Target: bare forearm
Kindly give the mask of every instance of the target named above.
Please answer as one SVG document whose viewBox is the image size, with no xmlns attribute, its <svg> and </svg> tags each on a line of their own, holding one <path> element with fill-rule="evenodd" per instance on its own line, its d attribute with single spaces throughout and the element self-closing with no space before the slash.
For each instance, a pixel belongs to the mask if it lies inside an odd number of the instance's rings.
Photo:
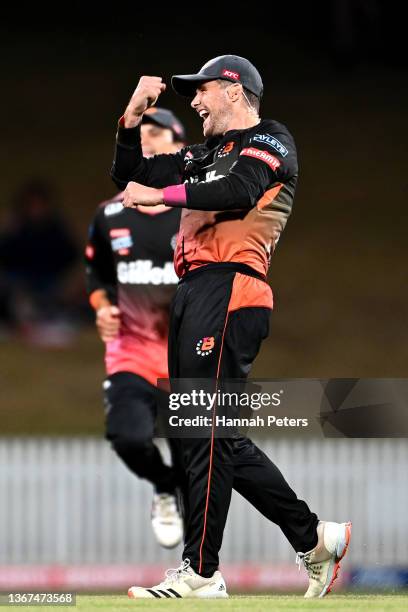
<svg viewBox="0 0 408 612">
<path fill-rule="evenodd" d="M 123 118 L 123 127 L 128 128 L 132 128 L 137 126 L 141 123 L 143 115 L 146 109 L 155 104 L 160 94 L 165 90 L 166 86 L 162 81 L 162 77 L 156 77 L 142 76 L 126 108 Z"/>
<path fill-rule="evenodd" d="M 122 124 L 124 128 L 133 128 L 138 126 L 141 122 L 143 117 L 143 113 L 139 115 L 135 115 L 130 107 L 128 106 L 123 116 L 122 120 Z"/>
<path fill-rule="evenodd" d="M 139 205 L 150 206 L 156 206 L 164 203 L 163 189 L 149 187 L 133 182 L 129 182 L 123 194 L 123 206 L 129 208 L 135 208 Z"/>
</svg>

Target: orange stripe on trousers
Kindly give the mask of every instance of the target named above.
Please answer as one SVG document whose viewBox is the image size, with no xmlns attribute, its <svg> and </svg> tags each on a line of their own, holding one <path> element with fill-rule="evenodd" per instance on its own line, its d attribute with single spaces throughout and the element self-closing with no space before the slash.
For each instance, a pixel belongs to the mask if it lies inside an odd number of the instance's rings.
<svg viewBox="0 0 408 612">
<path fill-rule="evenodd" d="M 198 573 L 200 574 L 202 570 L 203 557 L 202 552 L 206 534 L 207 518 L 211 485 L 211 481 L 213 461 L 214 436 L 215 418 L 216 402 L 213 411 L 213 419 L 211 436 L 210 457 L 207 486 L 207 492 L 204 519 L 203 531 L 199 554 L 199 568 Z M 220 370 L 225 333 L 229 315 L 228 311 L 226 317 L 222 336 L 220 352 L 218 363 L 216 379 L 216 394 L 217 392 L 218 382 Z"/>
</svg>

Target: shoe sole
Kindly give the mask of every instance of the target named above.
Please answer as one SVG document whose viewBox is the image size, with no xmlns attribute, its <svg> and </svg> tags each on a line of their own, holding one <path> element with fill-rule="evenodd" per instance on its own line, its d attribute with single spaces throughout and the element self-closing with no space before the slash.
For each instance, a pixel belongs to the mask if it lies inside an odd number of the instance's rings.
<svg viewBox="0 0 408 612">
<path fill-rule="evenodd" d="M 199 592 L 191 595 L 186 598 L 215 599 L 226 599 L 230 597 L 226 591 L 221 592 L 215 591 L 216 592 L 205 594 L 205 592 L 201 593 Z M 133 593 L 133 589 L 129 587 L 128 594 L 128 598 L 133 599 L 158 599 L 152 595 L 149 597 L 145 597 L 137 596 Z M 166 600 L 166 595 L 162 597 Z M 170 598 L 174 597 L 167 597 Z"/>
<path fill-rule="evenodd" d="M 328 576 L 331 576 L 330 580 L 323 590 L 319 596 L 321 598 L 328 594 L 331 590 L 334 583 L 338 575 L 341 560 L 345 557 L 348 549 L 351 537 L 352 523 L 348 522 L 343 524 L 344 528 L 343 534 L 339 539 L 337 543 L 336 550 L 336 556 L 332 563 L 334 565 L 329 569 Z"/>
<path fill-rule="evenodd" d="M 181 538 L 173 543 L 166 543 L 162 542 L 156 535 L 156 540 L 160 547 L 167 550 L 171 550 L 175 548 L 182 542 L 183 538 Z"/>
<path fill-rule="evenodd" d="M 224 591 L 225 592 L 217 592 L 213 594 L 198 594 L 191 597 L 191 598 L 208 599 L 225 599 L 229 598 L 229 597 L 228 593 Z"/>
</svg>

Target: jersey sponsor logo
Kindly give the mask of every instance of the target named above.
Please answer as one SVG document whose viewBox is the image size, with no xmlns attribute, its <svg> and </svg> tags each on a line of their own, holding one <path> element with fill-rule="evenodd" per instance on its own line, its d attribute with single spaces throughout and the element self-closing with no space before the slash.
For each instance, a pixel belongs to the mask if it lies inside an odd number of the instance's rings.
<svg viewBox="0 0 408 612">
<path fill-rule="evenodd" d="M 227 143 L 218 151 L 217 156 L 219 158 L 225 157 L 226 156 L 233 150 L 235 143 L 234 141 L 231 141 Z"/>
<path fill-rule="evenodd" d="M 281 164 L 279 160 L 274 156 L 265 151 L 251 147 L 247 147 L 249 148 L 245 148 L 241 151 L 241 155 L 249 156 L 267 163 L 270 168 L 275 171 L 279 168 Z"/>
<path fill-rule="evenodd" d="M 216 174 L 216 170 L 211 170 L 213 171 L 207 171 L 206 174 L 204 181 L 207 182 L 211 182 L 225 177 L 225 175 L 218 175 Z M 189 177 L 189 182 L 194 184 L 195 183 L 201 182 L 202 179 L 198 178 L 200 177 L 196 175 Z"/>
<path fill-rule="evenodd" d="M 104 211 L 104 215 L 107 217 L 115 215 L 121 213 L 124 209 L 122 202 L 114 202 L 105 206 Z"/>
<path fill-rule="evenodd" d="M 224 178 L 225 175 L 217 175 L 215 170 L 211 171 L 206 172 L 206 175 L 205 182 L 211 182 L 215 180 L 220 180 L 218 179 Z"/>
<path fill-rule="evenodd" d="M 196 351 L 197 355 L 202 356 L 206 356 L 212 353 L 213 350 L 215 345 L 215 338 L 213 337 L 204 337 L 197 342 L 196 347 Z"/>
<path fill-rule="evenodd" d="M 113 252 L 117 252 L 121 255 L 128 255 L 132 246 L 133 246 L 133 242 L 131 236 L 124 236 L 126 237 L 121 237 L 111 240 L 111 244 Z"/>
<path fill-rule="evenodd" d="M 224 69 L 222 73 L 222 77 L 223 76 L 234 79 L 235 80 L 239 80 L 240 78 L 240 74 L 237 72 L 226 69 Z"/>
<path fill-rule="evenodd" d="M 184 158 L 185 166 L 185 172 L 189 171 L 192 166 L 193 166 L 194 162 L 194 156 L 192 152 L 188 150 Z"/>
<path fill-rule="evenodd" d="M 274 137 L 267 133 L 265 134 L 257 134 L 252 138 L 251 138 L 250 142 L 257 142 L 267 144 L 273 148 L 283 156 L 281 157 L 287 157 L 288 151 L 284 145 L 278 140 Z"/>
<path fill-rule="evenodd" d="M 153 266 L 152 260 L 136 260 L 128 262 L 119 262 L 117 265 L 117 276 L 119 283 L 123 284 L 142 285 L 160 285 L 177 284 L 178 278 L 174 270 L 173 262 L 166 262 L 163 267 L 157 266 Z"/>
<path fill-rule="evenodd" d="M 112 250 L 119 253 L 121 255 L 128 255 L 133 244 L 132 236 L 131 236 L 129 228 L 115 228 L 110 230 L 109 235 L 110 233 Z"/>
<path fill-rule="evenodd" d="M 114 229 L 110 229 L 109 233 L 112 238 L 121 237 L 130 235 L 130 229 L 128 228 L 112 228 Z"/>
</svg>

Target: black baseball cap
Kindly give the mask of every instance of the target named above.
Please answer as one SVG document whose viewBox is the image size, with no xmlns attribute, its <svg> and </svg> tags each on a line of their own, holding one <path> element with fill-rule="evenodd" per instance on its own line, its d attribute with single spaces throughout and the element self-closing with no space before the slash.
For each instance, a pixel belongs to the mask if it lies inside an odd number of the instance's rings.
<svg viewBox="0 0 408 612">
<path fill-rule="evenodd" d="M 165 128 L 172 130 L 175 140 L 183 142 L 186 140 L 185 128 L 179 119 L 175 116 L 173 112 L 164 108 L 153 106 L 144 111 L 142 123 L 152 123 Z"/>
<path fill-rule="evenodd" d="M 197 74 L 179 75 L 173 75 L 171 82 L 173 88 L 178 94 L 189 97 L 194 97 L 197 86 L 201 83 L 213 80 L 221 79 L 242 84 L 242 86 L 260 98 L 263 92 L 263 85 L 261 77 L 258 71 L 250 61 L 242 57 L 234 55 L 223 55 L 210 60 L 203 66 Z"/>
</svg>

